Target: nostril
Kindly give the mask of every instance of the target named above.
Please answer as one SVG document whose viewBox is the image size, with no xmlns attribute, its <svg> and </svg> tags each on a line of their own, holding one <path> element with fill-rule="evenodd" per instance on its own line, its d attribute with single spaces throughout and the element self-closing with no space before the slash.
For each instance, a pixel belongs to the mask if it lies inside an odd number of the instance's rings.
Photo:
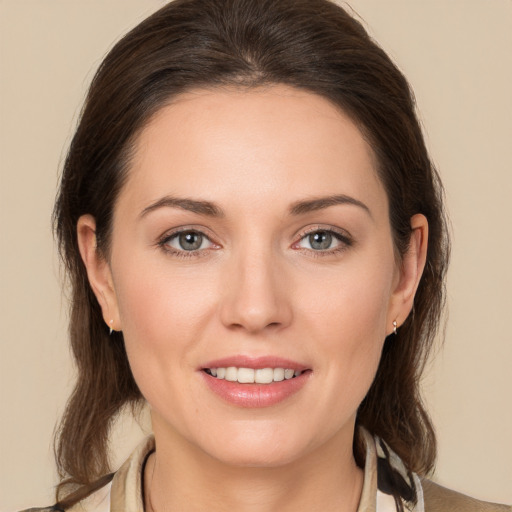
<svg viewBox="0 0 512 512">
<path fill-rule="evenodd" d="M 231 323 L 228 327 L 233 330 L 242 330 L 247 331 L 251 333 L 257 333 L 262 331 L 266 329 L 276 330 L 282 326 L 282 322 L 271 322 L 267 324 L 264 322 L 260 322 L 249 319 L 243 323 Z"/>
<path fill-rule="evenodd" d="M 261 261 L 256 265 L 244 265 L 242 270 L 233 274 L 232 280 L 226 282 L 219 301 L 220 318 L 224 326 L 232 330 L 242 330 L 252 333 L 261 332 L 266 329 L 270 329 L 274 332 L 290 323 L 292 316 L 290 295 L 285 291 L 289 288 L 282 283 L 276 284 L 277 277 L 270 274 L 267 267 L 263 276 L 263 270 L 258 271 L 257 265 L 262 265 Z"/>
</svg>

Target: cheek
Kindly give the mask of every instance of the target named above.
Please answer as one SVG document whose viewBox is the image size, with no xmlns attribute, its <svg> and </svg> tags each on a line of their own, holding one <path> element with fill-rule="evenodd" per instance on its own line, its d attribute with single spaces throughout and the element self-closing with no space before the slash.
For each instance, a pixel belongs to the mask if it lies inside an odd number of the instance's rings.
<svg viewBox="0 0 512 512">
<path fill-rule="evenodd" d="M 141 341 L 154 343 L 163 336 L 192 329 L 199 325 L 205 310 L 211 307 L 212 300 L 215 296 L 215 285 L 212 275 L 204 272 L 199 273 L 189 268 L 182 269 L 170 266 L 164 257 L 157 258 L 151 253 L 144 253 L 137 257 L 119 258 L 119 264 L 115 267 L 117 271 L 114 276 L 114 281 L 123 331 L 128 334 L 134 333 Z M 203 277 L 207 274 L 209 279 Z"/>
<path fill-rule="evenodd" d="M 142 256 L 120 259 L 114 278 L 121 323 L 128 358 L 136 381 L 145 397 L 151 402 L 150 397 L 164 391 L 169 392 L 174 384 L 169 377 L 194 366 L 193 359 L 214 304 L 215 292 L 214 278 L 208 282 L 197 273 L 187 273 L 174 269 L 171 273 L 166 262 L 155 262 L 155 257 L 148 263 Z"/>
<path fill-rule="evenodd" d="M 361 265 L 359 269 L 350 268 L 350 272 L 334 272 L 320 280 L 315 281 L 323 284 L 314 292 L 310 289 L 304 289 L 297 291 L 299 310 L 297 318 L 306 319 L 311 323 L 311 327 L 319 332 L 315 339 L 323 340 L 330 345 L 332 349 L 341 347 L 349 351 L 369 350 L 376 342 L 381 343 L 386 334 L 386 326 L 391 295 L 393 274 L 393 265 L 387 265 L 385 269 L 376 269 L 372 271 L 372 265 Z"/>
<path fill-rule="evenodd" d="M 354 413 L 370 387 L 378 367 L 383 345 L 386 335 L 388 311 L 393 279 L 393 267 L 390 263 L 385 269 L 365 265 L 361 267 L 361 271 L 356 271 L 325 280 L 329 285 L 325 287 L 322 294 L 318 293 L 302 301 L 302 312 L 299 316 L 310 324 L 303 326 L 305 332 L 311 333 L 310 338 L 315 339 L 315 348 L 323 357 L 322 375 L 330 391 L 319 397 L 324 406 L 342 414 Z"/>
</svg>

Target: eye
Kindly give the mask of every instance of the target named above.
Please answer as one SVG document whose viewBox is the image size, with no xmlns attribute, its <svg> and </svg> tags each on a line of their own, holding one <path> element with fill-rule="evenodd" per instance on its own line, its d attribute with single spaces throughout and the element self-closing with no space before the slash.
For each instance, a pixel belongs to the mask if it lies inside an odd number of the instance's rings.
<svg viewBox="0 0 512 512">
<path fill-rule="evenodd" d="M 295 248 L 300 248 L 322 253 L 322 252 L 330 254 L 343 250 L 352 244 L 352 240 L 347 236 L 332 230 L 322 229 L 317 229 L 311 231 L 305 235 L 295 244 Z"/>
<path fill-rule="evenodd" d="M 167 250 L 171 250 L 174 252 L 193 252 L 198 251 L 212 247 L 214 245 L 206 235 L 198 231 L 192 230 L 186 230 L 167 236 L 161 243 Z"/>
<path fill-rule="evenodd" d="M 306 241 L 309 245 L 311 249 L 318 250 L 327 250 L 331 248 L 333 242 L 339 242 L 330 232 L 324 231 L 318 231 L 308 235 L 301 240 L 301 242 Z M 299 245 L 303 247 L 303 245 Z"/>
</svg>

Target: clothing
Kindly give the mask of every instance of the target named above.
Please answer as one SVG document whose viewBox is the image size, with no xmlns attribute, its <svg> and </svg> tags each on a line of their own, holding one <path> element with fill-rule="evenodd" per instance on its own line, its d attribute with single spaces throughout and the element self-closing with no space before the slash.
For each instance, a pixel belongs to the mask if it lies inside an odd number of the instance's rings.
<svg viewBox="0 0 512 512">
<path fill-rule="evenodd" d="M 512 507 L 482 502 L 441 487 L 427 480 L 419 478 L 416 474 L 408 472 L 399 457 L 380 439 L 361 429 L 366 448 L 363 489 L 357 512 L 397 512 L 394 498 L 388 492 L 389 482 L 393 479 L 401 485 L 402 502 L 405 511 L 414 512 L 512 512 Z M 147 458 L 155 449 L 154 436 L 149 436 L 136 449 L 115 475 L 111 483 L 103 487 L 84 500 L 65 512 L 144 512 L 142 493 L 143 471 Z M 50 507 L 39 509 L 29 509 L 23 512 L 57 512 L 58 508 Z"/>
</svg>

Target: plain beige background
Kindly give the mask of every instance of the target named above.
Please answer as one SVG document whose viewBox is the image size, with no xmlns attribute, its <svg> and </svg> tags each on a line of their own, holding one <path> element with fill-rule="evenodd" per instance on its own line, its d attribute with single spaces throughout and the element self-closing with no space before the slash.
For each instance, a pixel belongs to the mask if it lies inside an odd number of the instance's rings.
<svg viewBox="0 0 512 512">
<path fill-rule="evenodd" d="M 512 156 L 512 0 L 354 0 L 350 2 L 372 33 L 407 75 L 415 91 L 430 150 L 444 180 L 453 228 L 453 255 L 449 281 L 449 317 L 446 344 L 429 369 L 423 388 L 438 431 L 440 451 L 436 476 L 438 482 L 483 499 L 512 503 L 512 298 Z M 60 293 L 58 264 L 51 235 L 50 216 L 58 175 L 86 88 L 103 55 L 116 39 L 164 2 L 160 0 L 0 0 L 1 101 L 0 266 L 1 405 L 0 446 L 0 511 L 50 504 L 55 478 L 51 448 L 52 431 L 72 386 L 73 372 L 66 342 L 66 303 Z M 118 464 L 142 435 L 138 427 L 127 421 L 121 422 L 114 444 Z"/>
</svg>

